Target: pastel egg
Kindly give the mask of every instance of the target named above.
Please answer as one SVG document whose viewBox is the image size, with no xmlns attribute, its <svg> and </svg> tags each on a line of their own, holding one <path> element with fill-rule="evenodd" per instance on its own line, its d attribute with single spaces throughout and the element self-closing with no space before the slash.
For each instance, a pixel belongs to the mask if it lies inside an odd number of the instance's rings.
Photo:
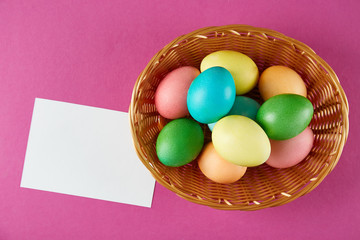
<svg viewBox="0 0 360 240">
<path fill-rule="evenodd" d="M 304 131 L 295 137 L 287 140 L 280 141 L 274 140 L 270 140 L 271 146 L 271 153 L 269 159 L 265 162 L 269 165 L 275 168 L 286 168 L 294 166 L 300 162 L 308 155 L 312 148 L 314 140 L 314 136 L 312 131 L 308 126 Z"/>
<path fill-rule="evenodd" d="M 201 151 L 204 143 L 204 135 L 201 126 L 193 120 L 184 118 L 182 118 L 173 120 L 166 125 L 160 132 L 157 139 L 156 144 L 156 152 L 160 162 L 167 166 L 176 167 L 182 166 L 190 162 L 196 158 Z"/>
<path fill-rule="evenodd" d="M 214 67 L 208 69 L 203 72 L 191 83 L 187 96 L 187 106 L 192 117 L 199 122 L 207 124 L 215 122 L 228 113 L 232 107 L 235 100 L 235 86 L 233 78 L 229 71 L 221 67 Z"/>
<path fill-rule="evenodd" d="M 232 115 L 230 116 L 226 116 L 216 123 L 212 132 L 212 140 L 217 153 L 224 159 L 234 164 L 249 167 L 257 166 L 265 162 L 269 157 L 271 149 L 269 139 L 263 129 L 254 121 L 246 117 L 238 115 Z"/>
<path fill-rule="evenodd" d="M 237 181 L 245 174 L 247 167 L 238 166 L 225 160 L 217 154 L 212 142 L 209 142 L 204 148 L 198 158 L 198 165 L 202 173 L 208 178 L 213 181 L 218 183 L 227 184 L 232 183 Z"/>
<path fill-rule="evenodd" d="M 189 114 L 186 101 L 187 95 L 188 90 L 193 80 L 200 74 L 199 70 L 191 66 L 184 66 L 186 67 L 181 67 L 174 70 L 168 74 L 166 76 L 160 83 L 157 88 L 155 95 L 155 104 L 156 108 L 160 115 L 166 118 L 171 119 L 181 118 L 186 116 Z"/>
<path fill-rule="evenodd" d="M 253 89 L 256 85 L 259 77 L 259 72 L 256 64 L 251 58 L 246 55 L 236 51 L 228 50 L 224 50 L 220 51 L 214 52 L 205 57 L 202 61 L 200 67 L 201 72 L 205 71 L 205 70 L 215 66 L 225 67 L 232 75 L 234 79 L 236 88 L 236 94 L 241 95 L 246 93 Z"/>
<path fill-rule="evenodd" d="M 276 95 L 288 93 L 293 94 L 297 94 L 306 97 L 307 95 L 307 91 L 306 86 L 304 82 L 298 73 L 289 67 L 283 66 L 277 65 L 279 66 L 272 66 L 266 69 L 260 76 L 258 85 L 259 91 L 263 99 L 266 100 Z"/>
<path fill-rule="evenodd" d="M 309 124 L 313 116 L 313 107 L 311 102 L 306 98 L 302 96 L 295 94 L 280 94 L 272 97 L 263 103 L 258 112 L 256 120 L 261 126 L 264 130 L 270 139 L 279 140 L 284 140 L 292 138 L 296 136 L 302 132 Z"/>
<path fill-rule="evenodd" d="M 248 117 L 253 120 L 257 119 L 256 118 L 257 112 L 260 107 L 260 104 L 253 99 L 248 97 L 242 96 L 235 96 L 235 101 L 231 109 L 227 115 L 225 116 L 234 115 L 240 115 Z M 212 131 L 214 126 L 215 126 L 216 122 L 214 123 L 208 124 L 209 129 Z"/>
</svg>

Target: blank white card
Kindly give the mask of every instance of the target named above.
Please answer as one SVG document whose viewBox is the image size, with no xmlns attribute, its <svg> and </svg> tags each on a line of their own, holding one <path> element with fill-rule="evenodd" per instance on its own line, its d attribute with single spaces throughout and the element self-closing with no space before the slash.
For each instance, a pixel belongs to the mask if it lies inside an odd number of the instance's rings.
<svg viewBox="0 0 360 240">
<path fill-rule="evenodd" d="M 128 113 L 80 105 L 36 98 L 35 102 L 29 136 L 21 182 L 21 187 L 54 192 L 123 203 L 147 207 L 151 207 L 155 181 L 149 172 L 142 164 L 135 152 L 130 131 Z"/>
</svg>

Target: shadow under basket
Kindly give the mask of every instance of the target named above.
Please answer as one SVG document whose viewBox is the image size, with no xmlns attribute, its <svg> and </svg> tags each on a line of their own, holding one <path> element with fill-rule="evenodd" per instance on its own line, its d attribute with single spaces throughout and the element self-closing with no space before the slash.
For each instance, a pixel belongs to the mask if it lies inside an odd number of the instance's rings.
<svg viewBox="0 0 360 240">
<path fill-rule="evenodd" d="M 154 56 L 138 78 L 134 87 L 129 112 L 131 129 L 135 148 L 140 159 L 158 182 L 181 197 L 192 202 L 219 209 L 236 210 L 255 210 L 282 205 L 292 201 L 314 189 L 332 170 L 338 162 L 348 135 L 348 103 L 344 92 L 335 73 L 326 62 L 317 55 L 311 48 L 300 42 L 275 31 L 243 25 L 230 25 L 218 27 L 207 27 L 179 37 L 167 45 Z M 165 166 L 159 162 L 156 152 L 156 140 L 160 130 L 170 121 L 160 116 L 155 107 L 154 97 L 157 87 L 166 74 L 181 66 L 193 66 L 199 69 L 200 63 L 205 56 L 217 50 L 235 50 L 247 55 L 257 64 L 260 72 L 273 65 L 283 65 L 294 69 L 303 79 L 307 87 L 308 99 L 312 102 L 314 109 L 314 115 L 309 127 L 314 131 L 314 145 L 308 156 L 300 163 L 293 167 L 284 169 L 276 169 L 264 164 L 260 166 L 249 168 L 244 176 L 238 181 L 232 184 L 218 184 L 206 178 L 200 171 L 196 160 L 182 167 L 174 168 Z M 247 95 L 261 102 L 258 90 L 255 89 Z M 203 125 L 205 133 L 205 142 L 210 141 L 211 136 L 207 127 Z"/>
</svg>

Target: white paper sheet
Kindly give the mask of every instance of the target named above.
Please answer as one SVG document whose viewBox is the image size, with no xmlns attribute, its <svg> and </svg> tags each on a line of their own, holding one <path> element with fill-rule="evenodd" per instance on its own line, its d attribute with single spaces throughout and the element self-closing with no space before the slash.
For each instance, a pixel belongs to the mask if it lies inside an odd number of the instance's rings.
<svg viewBox="0 0 360 240">
<path fill-rule="evenodd" d="M 36 98 L 35 102 L 22 177 L 21 187 L 48 191 L 117 202 L 141 206 L 150 207 L 152 202 L 155 180 L 137 157 L 132 141 L 129 124 L 128 113 L 80 105 Z"/>
</svg>

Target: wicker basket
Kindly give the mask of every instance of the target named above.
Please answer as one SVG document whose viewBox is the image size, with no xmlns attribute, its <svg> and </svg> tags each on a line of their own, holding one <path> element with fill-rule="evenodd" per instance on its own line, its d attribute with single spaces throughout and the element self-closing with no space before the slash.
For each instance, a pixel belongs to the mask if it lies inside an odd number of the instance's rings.
<svg viewBox="0 0 360 240">
<path fill-rule="evenodd" d="M 344 92 L 335 73 L 324 60 L 317 56 L 313 50 L 304 44 L 275 31 L 243 25 L 229 25 L 225 26 L 204 28 L 179 37 L 167 45 L 153 57 L 138 78 L 134 87 L 130 109 L 130 122 L 134 144 L 139 158 L 159 183 L 189 201 L 219 209 L 254 210 L 281 205 L 290 202 L 314 189 L 337 164 L 348 135 L 348 103 Z M 260 73 L 266 68 L 273 65 L 284 65 L 292 68 L 300 74 L 307 86 L 308 96 L 314 107 L 314 116 L 310 124 L 315 136 L 314 145 L 310 153 L 305 160 L 293 167 L 285 169 L 276 169 L 264 164 L 257 167 L 249 168 L 244 177 L 233 184 L 217 184 L 206 178 L 200 171 L 196 160 L 182 167 L 176 168 L 167 167 L 160 163 L 156 155 L 155 144 L 159 132 L 168 121 L 159 115 L 154 104 L 154 94 L 159 83 L 167 73 L 181 66 L 191 65 L 198 68 L 202 59 L 208 54 L 215 51 L 227 49 L 239 51 L 251 57 L 258 66 Z M 258 90 L 254 89 L 249 95 L 260 101 Z M 210 134 L 208 128 L 204 126 L 206 141 L 210 141 Z"/>
</svg>

